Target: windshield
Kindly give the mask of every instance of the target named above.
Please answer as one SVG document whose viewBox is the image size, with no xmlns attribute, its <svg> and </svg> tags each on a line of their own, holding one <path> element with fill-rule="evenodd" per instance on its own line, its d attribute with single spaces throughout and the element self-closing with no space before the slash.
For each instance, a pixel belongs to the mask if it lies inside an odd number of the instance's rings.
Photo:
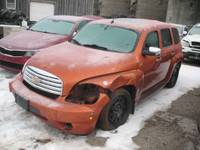
<svg viewBox="0 0 200 150">
<path fill-rule="evenodd" d="M 29 29 L 29 30 L 41 32 L 55 34 L 66 35 L 70 35 L 70 34 L 72 31 L 75 25 L 75 23 L 74 22 L 70 22 L 62 20 L 45 19 L 42 20 L 38 22 Z"/>
<path fill-rule="evenodd" d="M 123 53 L 127 53 L 133 51 L 135 47 L 138 36 L 138 33 L 135 31 L 128 29 L 120 27 L 102 24 L 89 24 L 80 31 L 71 41 L 73 43 L 84 46 L 89 47 L 96 49 L 106 50 L 111 51 L 119 52 Z"/>
<path fill-rule="evenodd" d="M 189 35 L 198 34 L 200 35 L 200 26 L 196 26 L 194 27 L 193 27 L 190 31 Z"/>
</svg>

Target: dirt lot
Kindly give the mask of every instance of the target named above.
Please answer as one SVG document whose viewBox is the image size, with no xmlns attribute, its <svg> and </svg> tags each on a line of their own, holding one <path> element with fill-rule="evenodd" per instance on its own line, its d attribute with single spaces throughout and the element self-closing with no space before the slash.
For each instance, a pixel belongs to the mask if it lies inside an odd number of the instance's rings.
<svg viewBox="0 0 200 150">
<path fill-rule="evenodd" d="M 141 129 L 139 133 L 136 137 L 132 137 L 133 142 L 137 144 L 140 148 L 137 150 L 196 150 L 200 150 L 200 131 L 198 129 L 198 123 L 200 123 L 200 87 L 199 87 L 183 95 L 173 102 L 171 106 L 168 110 L 164 111 L 160 111 L 156 113 L 149 119 L 145 121 L 145 126 Z M 86 142 L 93 146 L 97 146 L 104 147 L 106 142 L 108 138 L 98 137 L 96 135 L 96 131 L 88 136 Z M 186 60 L 185 63 L 192 66 L 200 66 L 200 62 L 188 60 Z"/>
<path fill-rule="evenodd" d="M 200 131 L 198 129 L 198 121 L 200 125 L 200 87 L 199 87 L 183 95 L 173 102 L 171 106 L 168 110 L 164 111 L 160 111 L 156 113 L 149 119 L 145 121 L 145 126 L 141 129 L 139 133 L 136 137 L 132 137 L 133 142 L 140 146 L 139 150 L 196 150 L 200 150 Z M 103 146 L 106 142 L 107 138 L 96 137 L 94 131 L 87 139 L 87 143 L 94 146 Z M 200 62 L 196 61 L 186 60 L 185 64 L 193 66 L 200 66 Z"/>
<path fill-rule="evenodd" d="M 200 119 L 200 87 L 191 91 L 186 94 L 182 95 L 182 96 L 172 103 L 171 107 L 166 111 L 161 111 L 156 113 L 153 117 L 146 121 L 144 127 L 137 136 L 132 138 L 135 143 L 140 146 L 139 150 L 177 150 L 175 149 L 184 150 L 200 150 L 200 134 L 198 130 L 197 124 Z"/>
<path fill-rule="evenodd" d="M 198 123 L 200 120 L 200 88 L 197 88 L 183 95 L 173 102 L 171 106 L 168 110 L 164 111 L 159 111 L 152 117 L 146 121 L 144 127 L 137 136 L 132 138 L 133 142 L 140 146 L 139 150 L 196 150 L 200 150 L 200 131 L 198 131 Z M 86 141 L 89 144 L 93 146 L 105 146 L 107 138 L 97 137 L 95 136 L 96 132 L 89 135 Z"/>
</svg>

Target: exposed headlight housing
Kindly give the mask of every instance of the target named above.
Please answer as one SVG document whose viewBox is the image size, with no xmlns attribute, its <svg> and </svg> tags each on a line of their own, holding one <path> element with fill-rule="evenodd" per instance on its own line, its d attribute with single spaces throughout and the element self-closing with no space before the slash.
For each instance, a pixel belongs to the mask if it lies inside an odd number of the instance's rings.
<svg viewBox="0 0 200 150">
<path fill-rule="evenodd" d="M 108 94 L 109 90 L 107 89 L 105 89 L 97 85 L 93 84 L 83 84 L 81 85 L 75 85 L 71 90 L 69 93 L 69 95 L 66 99 L 67 102 L 70 102 L 78 104 L 94 104 L 98 99 L 100 95 L 100 93 Z"/>
<path fill-rule="evenodd" d="M 41 50 L 36 50 L 32 51 L 27 51 L 24 56 L 32 56 L 39 52 Z"/>
<path fill-rule="evenodd" d="M 182 40 L 181 42 L 182 46 L 187 47 L 189 47 L 189 42 L 185 40 Z"/>
</svg>

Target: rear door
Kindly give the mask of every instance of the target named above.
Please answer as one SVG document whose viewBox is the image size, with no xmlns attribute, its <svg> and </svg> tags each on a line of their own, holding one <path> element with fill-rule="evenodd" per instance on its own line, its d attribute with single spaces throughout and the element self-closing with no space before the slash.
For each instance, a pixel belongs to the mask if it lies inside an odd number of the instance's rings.
<svg viewBox="0 0 200 150">
<path fill-rule="evenodd" d="M 145 40 L 144 47 L 143 45 L 143 50 L 147 49 L 150 47 L 157 47 L 161 49 L 161 56 L 145 56 L 143 60 L 144 63 L 142 68 L 144 75 L 144 79 L 143 92 L 145 92 L 151 89 L 156 87 L 159 88 L 164 85 L 164 80 L 168 72 L 171 62 L 172 58 L 175 54 L 175 51 L 172 40 L 171 31 L 169 28 L 166 28 L 158 30 L 149 32 Z"/>
<path fill-rule="evenodd" d="M 162 43 L 161 50 L 162 48 L 162 60 L 160 66 L 161 64 L 160 71 L 161 72 L 160 77 L 163 81 L 164 80 L 169 70 L 170 65 L 173 57 L 174 57 L 175 53 L 175 48 L 172 41 L 172 34 L 170 29 L 169 28 L 165 28 L 160 30 Z"/>
</svg>

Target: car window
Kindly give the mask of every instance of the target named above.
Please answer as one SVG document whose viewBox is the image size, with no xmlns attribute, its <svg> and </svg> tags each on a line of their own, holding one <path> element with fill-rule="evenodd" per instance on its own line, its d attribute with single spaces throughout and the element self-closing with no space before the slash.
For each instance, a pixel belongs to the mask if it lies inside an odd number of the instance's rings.
<svg viewBox="0 0 200 150">
<path fill-rule="evenodd" d="M 77 27 L 76 31 L 78 31 L 89 22 L 92 20 L 86 20 L 81 22 L 80 22 L 78 26 Z"/>
<path fill-rule="evenodd" d="M 189 35 L 198 34 L 200 34 L 200 25 L 197 25 L 191 29 L 189 33 Z"/>
<path fill-rule="evenodd" d="M 169 29 L 161 29 L 162 45 L 164 48 L 172 45 L 172 40 L 171 36 L 170 31 Z"/>
<path fill-rule="evenodd" d="M 42 20 L 38 22 L 29 29 L 30 30 L 34 31 L 47 33 L 54 34 L 66 35 L 70 35 L 70 34 L 74 28 L 75 24 L 76 23 L 72 22 L 61 20 L 45 19 Z"/>
<path fill-rule="evenodd" d="M 146 38 L 143 48 L 145 50 L 149 49 L 149 47 L 159 47 L 159 43 L 158 32 L 156 31 L 152 31 L 154 32 L 149 33 Z"/>
<path fill-rule="evenodd" d="M 177 29 L 176 28 L 172 28 L 172 31 L 174 39 L 175 44 L 178 44 L 180 41 L 179 35 Z"/>
<path fill-rule="evenodd" d="M 179 32 L 179 34 L 182 34 L 183 30 L 182 32 L 183 28 L 182 26 L 177 26 L 179 25 L 176 26 Z"/>
<path fill-rule="evenodd" d="M 186 27 L 184 27 L 184 31 L 187 31 L 188 33 L 188 28 Z"/>
<path fill-rule="evenodd" d="M 96 49 L 111 51 L 119 52 L 124 53 L 132 52 L 134 49 L 137 43 L 139 33 L 140 32 L 129 29 L 111 25 L 101 24 L 89 24 L 80 31 L 71 41 L 73 43 L 78 43 L 78 44 L 86 47 L 90 47 Z"/>
</svg>

